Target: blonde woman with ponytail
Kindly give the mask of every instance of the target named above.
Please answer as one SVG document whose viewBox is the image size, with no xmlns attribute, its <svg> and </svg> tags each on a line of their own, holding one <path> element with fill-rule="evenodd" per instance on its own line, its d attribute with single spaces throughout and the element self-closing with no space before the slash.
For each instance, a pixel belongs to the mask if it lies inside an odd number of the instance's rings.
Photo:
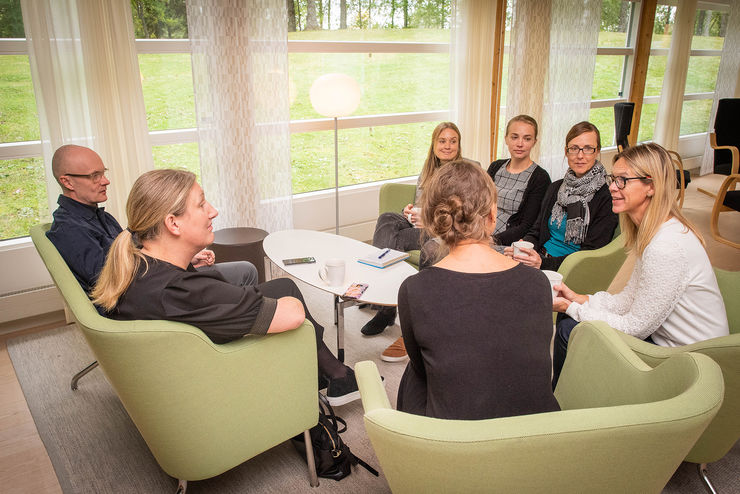
<svg viewBox="0 0 740 494">
<path fill-rule="evenodd" d="M 682 214 L 675 199 L 675 173 L 670 156 L 664 148 L 654 142 L 626 149 L 615 156 L 612 174 L 605 177 L 611 194 L 613 211 L 620 215 L 620 224 L 625 240 L 625 248 L 633 251 L 638 259 L 629 280 L 622 292 L 614 295 L 604 292 L 588 295 L 577 294 L 563 284 L 559 285 L 560 293 L 553 305 L 554 310 L 564 313 L 558 317 L 554 349 L 555 385 L 565 359 L 570 332 L 577 323 L 584 320 L 603 320 L 620 331 L 661 346 L 679 346 L 729 334 L 724 304 L 702 238 L 695 228 Z"/>
<path fill-rule="evenodd" d="M 105 264 L 91 295 L 94 303 L 106 311 L 108 317 L 122 320 L 145 319 L 161 319 L 189 323 L 199 328 L 215 343 L 225 343 L 248 335 L 261 335 L 296 329 L 307 318 L 315 327 L 320 381 L 327 387 L 327 396 L 332 405 L 341 405 L 360 398 L 353 371 L 337 360 L 322 341 L 323 327 L 312 318 L 296 285 L 290 279 L 277 279 L 254 286 L 239 286 L 229 283 L 218 271 L 196 271 L 191 263 L 196 253 L 212 243 L 214 239 L 212 221 L 218 213 L 206 200 L 203 192 L 192 173 L 179 170 L 154 170 L 141 175 L 132 187 L 127 204 L 128 228 L 121 232 L 111 247 Z"/>
<path fill-rule="evenodd" d="M 406 279 L 400 288 L 398 307 L 402 332 L 409 358 L 398 392 L 398 409 L 410 413 L 446 419 L 482 419 L 552 411 L 560 409 L 550 387 L 551 363 L 549 347 L 552 333 L 551 305 L 552 297 L 548 279 L 538 270 L 515 261 L 490 248 L 490 238 L 496 223 L 496 186 L 480 166 L 456 160 L 444 166 L 430 179 L 422 200 L 423 223 L 428 234 L 440 238 L 446 254 L 439 262 Z"/>
</svg>

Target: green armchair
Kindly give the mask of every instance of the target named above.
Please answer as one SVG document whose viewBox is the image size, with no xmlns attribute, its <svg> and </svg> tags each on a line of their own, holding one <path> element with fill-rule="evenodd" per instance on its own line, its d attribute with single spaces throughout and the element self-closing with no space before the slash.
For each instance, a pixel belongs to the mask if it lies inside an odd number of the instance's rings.
<svg viewBox="0 0 740 494">
<path fill-rule="evenodd" d="M 382 185 L 379 191 L 379 215 L 388 212 L 395 212 L 400 214 L 406 205 L 414 203 L 416 191 L 416 185 L 408 184 L 387 183 Z M 408 252 L 409 258 L 405 261 L 418 269 L 419 265 L 420 250 L 413 250 Z"/>
<path fill-rule="evenodd" d="M 615 237 L 610 243 L 599 249 L 579 251 L 567 256 L 557 271 L 563 275 L 563 283 L 577 293 L 592 294 L 598 291 L 606 291 L 625 261 L 627 256 L 624 246 L 623 238 L 621 234 Z"/>
<path fill-rule="evenodd" d="M 49 224 L 32 227 L 31 234 L 34 244 L 113 388 L 162 469 L 168 474 L 180 480 L 179 491 L 184 492 L 187 482 L 213 477 L 302 432 L 308 439 L 308 429 L 317 423 L 317 366 L 314 331 L 308 320 L 297 330 L 260 337 L 246 337 L 228 344 L 216 345 L 200 330 L 187 324 L 157 320 L 115 321 L 100 316 L 45 233 L 49 229 Z M 313 459 L 311 454 L 308 461 L 311 485 L 318 485 Z"/>
<path fill-rule="evenodd" d="M 583 492 L 660 492 L 722 404 L 723 386 L 721 370 L 710 358 L 692 353 L 675 356 L 653 370 L 629 350 L 612 328 L 602 323 L 585 322 L 573 331 L 570 352 L 555 394 L 563 411 L 477 421 L 443 420 L 402 413 L 391 408 L 375 364 L 369 361 L 358 363 L 355 368 L 365 413 L 365 426 L 384 473 L 393 492 L 544 492 L 560 493 Z"/>
<path fill-rule="evenodd" d="M 715 338 L 685 346 L 668 348 L 651 344 L 619 332 L 621 337 L 644 362 L 653 367 L 674 356 L 690 352 L 700 353 L 710 357 L 721 367 L 725 386 L 725 398 L 721 409 L 686 457 L 686 461 L 697 464 L 700 477 L 710 492 L 715 492 L 708 475 L 706 464 L 719 460 L 731 449 L 740 437 L 740 307 L 737 302 L 737 295 L 740 291 L 740 273 L 714 269 L 725 304 L 730 330 L 730 336 Z"/>
</svg>

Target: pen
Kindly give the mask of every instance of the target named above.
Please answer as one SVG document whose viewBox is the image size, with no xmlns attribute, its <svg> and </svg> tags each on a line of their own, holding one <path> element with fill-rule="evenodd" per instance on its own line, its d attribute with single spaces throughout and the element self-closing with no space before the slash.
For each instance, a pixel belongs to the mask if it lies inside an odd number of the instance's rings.
<svg viewBox="0 0 740 494">
<path fill-rule="evenodd" d="M 391 249 L 390 248 L 386 248 L 378 257 L 378 259 L 383 258 L 386 254 L 390 252 Z"/>
</svg>

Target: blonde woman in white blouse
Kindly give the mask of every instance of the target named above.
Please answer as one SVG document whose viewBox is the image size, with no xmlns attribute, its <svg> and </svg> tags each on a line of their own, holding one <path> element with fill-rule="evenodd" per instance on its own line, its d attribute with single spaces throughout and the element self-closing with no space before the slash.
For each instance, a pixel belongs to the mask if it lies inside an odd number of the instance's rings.
<svg viewBox="0 0 740 494">
<path fill-rule="evenodd" d="M 675 200 L 675 172 L 669 155 L 659 144 L 650 143 L 630 148 L 615 156 L 612 174 L 607 176 L 614 212 L 620 214 L 620 224 L 625 240 L 625 247 L 634 251 L 637 256 L 635 267 L 625 288 L 615 296 L 604 291 L 589 295 L 576 294 L 564 284 L 556 286 L 560 291 L 553 304 L 553 309 L 561 313 L 557 320 L 554 350 L 554 386 L 564 362 L 571 330 L 578 322 L 586 320 L 601 320 L 618 330 L 661 346 L 679 346 L 729 334 L 725 307 L 701 236 L 681 213 Z"/>
</svg>

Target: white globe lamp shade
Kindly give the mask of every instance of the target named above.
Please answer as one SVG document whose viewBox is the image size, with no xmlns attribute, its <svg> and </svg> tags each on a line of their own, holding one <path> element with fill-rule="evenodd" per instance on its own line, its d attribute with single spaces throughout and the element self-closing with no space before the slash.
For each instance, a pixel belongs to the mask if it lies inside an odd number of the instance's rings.
<svg viewBox="0 0 740 494">
<path fill-rule="evenodd" d="M 361 93 L 360 86 L 354 78 L 345 74 L 337 73 L 329 73 L 321 76 L 315 80 L 310 89 L 309 93 L 311 104 L 318 113 L 324 116 L 331 117 L 341 117 L 351 115 L 359 105 Z"/>
</svg>

